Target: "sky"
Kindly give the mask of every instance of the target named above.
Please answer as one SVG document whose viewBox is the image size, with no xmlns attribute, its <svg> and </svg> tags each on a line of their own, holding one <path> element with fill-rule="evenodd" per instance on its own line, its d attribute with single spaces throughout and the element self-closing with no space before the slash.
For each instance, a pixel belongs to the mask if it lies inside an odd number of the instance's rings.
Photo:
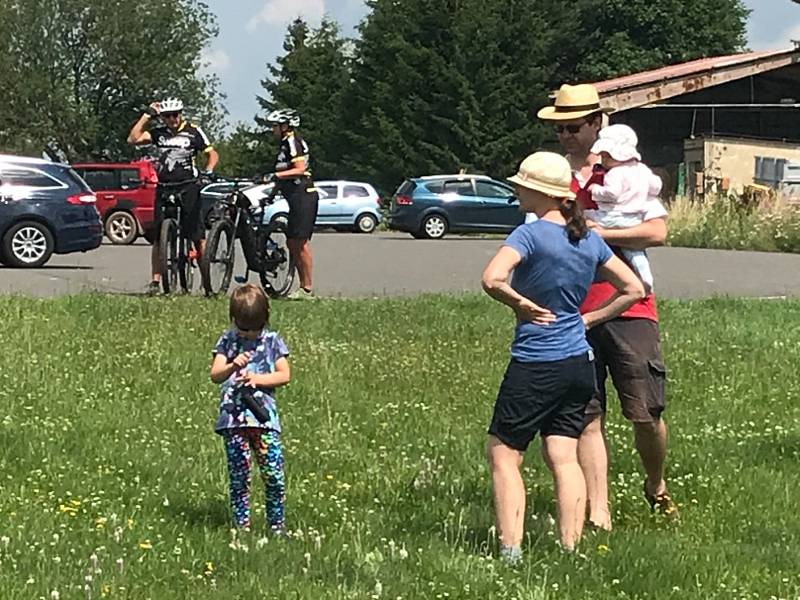
<svg viewBox="0 0 800 600">
<path fill-rule="evenodd" d="M 266 66 L 282 53 L 282 46 L 287 24 L 300 15 L 314 25 L 318 24 L 323 15 L 327 15 L 339 23 L 345 36 L 355 37 L 357 25 L 367 12 L 363 0 L 204 0 L 218 19 L 219 35 L 205 52 L 206 69 L 219 77 L 223 93 L 227 96 L 225 104 L 229 114 L 229 123 L 250 122 L 259 109 L 255 96 L 263 92 L 260 83 L 266 74 Z M 791 39 L 800 39 L 800 5 L 788 0 L 744 0 L 751 12 L 748 27 L 748 48 L 755 50 L 791 47 Z"/>
</svg>

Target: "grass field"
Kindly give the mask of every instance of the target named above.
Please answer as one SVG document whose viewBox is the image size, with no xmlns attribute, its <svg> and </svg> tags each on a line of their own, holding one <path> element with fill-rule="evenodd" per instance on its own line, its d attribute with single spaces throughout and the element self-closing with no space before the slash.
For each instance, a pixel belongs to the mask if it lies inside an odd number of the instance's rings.
<svg viewBox="0 0 800 600">
<path fill-rule="evenodd" d="M 642 480 L 628 430 L 614 404 L 610 424 L 615 532 L 585 537 L 576 556 L 563 554 L 555 543 L 551 482 L 533 446 L 524 469 L 530 495 L 525 564 L 514 571 L 494 559 L 489 480 L 483 457 L 484 433 L 507 355 L 513 320 L 502 307 L 480 296 L 277 304 L 273 323 L 291 346 L 295 381 L 279 393 L 287 452 L 289 540 L 264 537 L 262 503 L 257 494 L 254 531 L 233 537 L 229 524 L 224 456 L 221 441 L 213 432 L 217 394 L 207 375 L 211 347 L 226 324 L 225 301 L 84 296 L 44 301 L 21 298 L 0 299 L 0 401 L 4 407 L 0 435 L 0 596 L 5 600 L 111 598 L 145 599 L 316 598 L 518 598 L 795 598 L 800 597 L 798 491 L 800 452 L 800 303 L 721 300 L 662 304 L 665 355 L 670 374 L 668 418 L 672 433 L 668 480 L 682 508 L 682 521 L 674 526 L 650 515 L 640 494 Z"/>
</svg>

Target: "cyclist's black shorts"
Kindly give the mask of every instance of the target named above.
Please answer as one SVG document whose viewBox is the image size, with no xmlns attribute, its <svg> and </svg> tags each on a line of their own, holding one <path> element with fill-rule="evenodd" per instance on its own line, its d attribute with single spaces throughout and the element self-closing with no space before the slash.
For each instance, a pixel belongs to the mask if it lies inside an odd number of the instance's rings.
<svg viewBox="0 0 800 600">
<path fill-rule="evenodd" d="M 168 188 L 157 187 L 154 211 L 154 224 L 157 240 L 159 235 L 165 212 L 173 217 L 172 206 L 166 199 L 171 192 L 176 194 L 182 190 L 181 228 L 184 236 L 194 242 L 205 239 L 205 227 L 201 217 L 200 186 L 196 183 L 188 183 L 185 187 L 179 188 L 172 187 Z"/>
<path fill-rule="evenodd" d="M 296 186 L 294 191 L 287 198 L 289 209 L 288 221 L 286 233 L 287 238 L 294 239 L 311 240 L 318 211 L 318 194 L 313 187 L 313 183 L 309 181 L 308 183 Z"/>
</svg>

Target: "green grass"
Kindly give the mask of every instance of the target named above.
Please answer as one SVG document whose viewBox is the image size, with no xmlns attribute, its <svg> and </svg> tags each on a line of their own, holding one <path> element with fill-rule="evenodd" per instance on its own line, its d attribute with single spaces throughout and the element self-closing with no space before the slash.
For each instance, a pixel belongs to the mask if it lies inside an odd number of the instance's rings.
<svg viewBox="0 0 800 600">
<path fill-rule="evenodd" d="M 279 395 L 287 452 L 289 541 L 264 538 L 261 497 L 257 496 L 254 532 L 231 537 L 222 442 L 213 432 L 217 394 L 207 375 L 211 347 L 226 324 L 225 301 L 140 299 L 85 296 L 44 301 L 22 298 L 0 299 L 0 401 L 5 409 L 0 428 L 0 595 L 5 600 L 67 598 L 193 599 L 208 598 L 520 598 L 796 598 L 800 593 L 797 563 L 800 527 L 796 512 L 800 450 L 800 303 L 721 300 L 662 304 L 665 355 L 670 372 L 668 420 L 671 428 L 669 480 L 683 513 L 677 527 L 650 515 L 640 494 L 641 478 L 629 431 L 614 404 L 610 424 L 615 532 L 585 537 L 576 556 L 561 554 L 555 542 L 551 482 L 534 445 L 524 466 L 529 495 L 525 564 L 518 571 L 503 567 L 493 556 L 491 496 L 483 454 L 485 430 L 505 362 L 512 318 L 500 305 L 478 296 L 275 304 L 274 324 L 291 346 L 295 381 Z"/>
</svg>

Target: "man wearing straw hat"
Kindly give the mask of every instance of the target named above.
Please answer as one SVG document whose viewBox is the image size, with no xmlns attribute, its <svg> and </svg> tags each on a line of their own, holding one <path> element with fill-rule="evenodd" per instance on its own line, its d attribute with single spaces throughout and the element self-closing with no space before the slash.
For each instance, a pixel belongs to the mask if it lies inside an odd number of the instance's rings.
<svg viewBox="0 0 800 600">
<path fill-rule="evenodd" d="M 644 494 L 651 508 L 671 517 L 677 517 L 677 509 L 668 492 L 664 476 L 667 447 L 667 427 L 661 415 L 665 407 L 665 387 L 666 373 L 660 347 L 658 319 L 654 297 L 651 293 L 619 317 L 587 330 L 587 338 L 595 353 L 598 392 L 587 408 L 588 424 L 579 442 L 579 457 L 587 482 L 590 524 L 603 529 L 612 529 L 608 500 L 608 459 L 603 425 L 606 408 L 605 382 L 609 373 L 620 398 L 623 414 L 633 425 L 636 446 L 645 471 Z M 573 173 L 572 188 L 583 208 L 594 208 L 589 189 L 593 183 L 602 183 L 603 174 L 599 157 L 590 152 L 606 119 L 596 88 L 589 84 L 565 85 L 558 92 L 553 105 L 539 110 L 538 117 L 553 124 Z M 663 245 L 666 239 L 666 209 L 659 207 L 645 215 L 644 223 L 627 229 L 595 229 L 609 245 L 636 250 Z M 605 281 L 592 285 L 580 311 L 585 314 L 608 302 L 615 289 Z"/>
</svg>

